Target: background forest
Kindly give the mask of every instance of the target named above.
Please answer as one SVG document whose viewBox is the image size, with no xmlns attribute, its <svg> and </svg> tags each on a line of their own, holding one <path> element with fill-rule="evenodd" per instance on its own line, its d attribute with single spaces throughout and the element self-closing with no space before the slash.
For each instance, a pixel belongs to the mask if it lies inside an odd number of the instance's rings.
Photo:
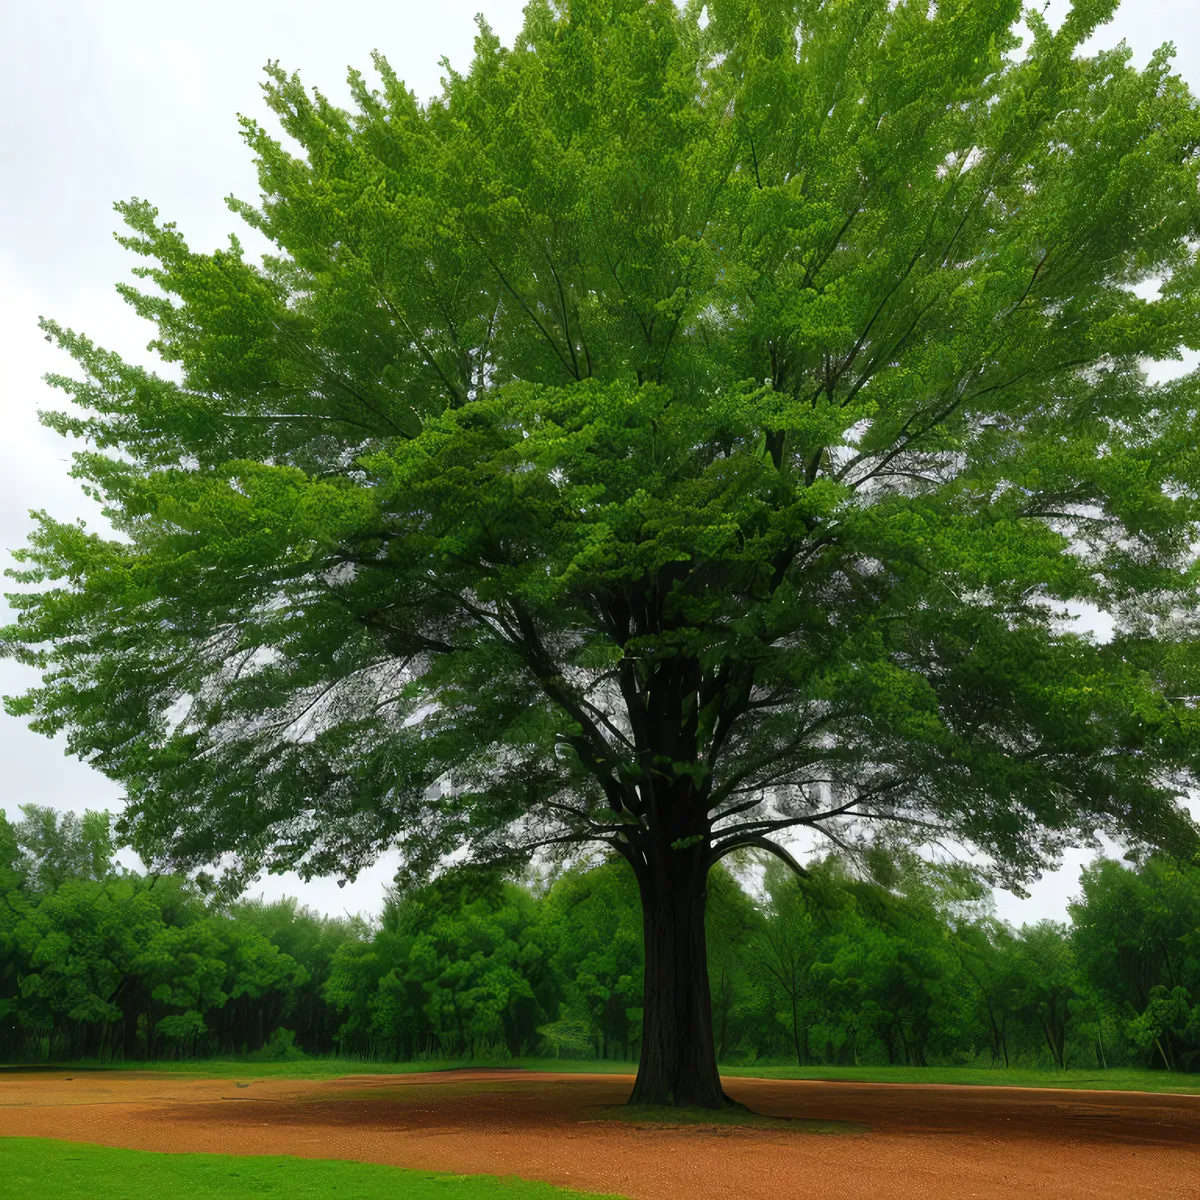
<svg viewBox="0 0 1200 1200">
<path fill-rule="evenodd" d="M 537 1054 L 571 1059 L 636 1057 L 640 1034 L 643 958 L 640 910 L 633 876 L 621 860 L 517 882 L 469 869 L 453 870 L 423 889 L 388 895 L 379 919 L 324 917 L 292 902 L 220 901 L 200 881 L 132 873 L 115 867 L 108 814 L 76 816 L 29 805 L 15 824 L 0 814 L 0 1060 L 150 1060 L 232 1054 L 270 1059 L 332 1054 L 386 1060 L 504 1059 Z M 815 865 L 803 883 L 775 863 L 763 875 L 749 859 L 712 872 L 706 913 L 717 1054 L 723 1063 L 1119 1066 L 1200 1071 L 1200 871 L 1153 858 L 1130 864 L 1101 860 L 1084 872 L 1069 926 L 1049 921 L 1015 930 L 990 915 L 986 891 L 967 870 L 881 854 L 853 868 L 835 856 Z"/>
</svg>

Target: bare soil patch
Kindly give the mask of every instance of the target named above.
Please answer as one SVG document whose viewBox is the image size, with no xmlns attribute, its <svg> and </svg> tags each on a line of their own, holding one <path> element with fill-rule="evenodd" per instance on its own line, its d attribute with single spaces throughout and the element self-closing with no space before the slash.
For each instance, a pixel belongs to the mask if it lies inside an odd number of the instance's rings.
<svg viewBox="0 0 1200 1200">
<path fill-rule="evenodd" d="M 71 1078 L 44 1072 L 0 1075 L 0 1135 L 53 1137 L 136 1149 L 342 1158 L 455 1173 L 512 1174 L 585 1190 L 619 1193 L 637 1200 L 760 1200 L 809 1195 L 835 1200 L 1035 1196 L 1069 1200 L 1100 1197 L 1200 1197 L 1200 1096 L 996 1087 L 840 1083 L 727 1078 L 727 1092 L 759 1114 L 799 1119 L 795 1126 L 669 1124 L 605 1119 L 605 1109 L 624 1102 L 632 1084 L 631 1076 L 462 1071 L 396 1076 L 353 1076 L 336 1080 L 210 1079 L 164 1074 L 76 1071 Z M 870 1127 L 868 1132 L 815 1133 L 805 1122 L 851 1122 Z"/>
</svg>

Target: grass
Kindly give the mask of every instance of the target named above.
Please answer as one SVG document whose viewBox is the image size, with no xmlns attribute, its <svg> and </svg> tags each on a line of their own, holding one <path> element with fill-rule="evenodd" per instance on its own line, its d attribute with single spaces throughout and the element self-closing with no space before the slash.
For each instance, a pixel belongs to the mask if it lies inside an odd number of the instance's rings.
<svg viewBox="0 0 1200 1200">
<path fill-rule="evenodd" d="M 278 1197 L 282 1200 L 444 1200 L 567 1200 L 585 1195 L 538 1182 L 490 1176 L 438 1174 L 358 1162 L 274 1156 L 237 1157 L 211 1154 L 169 1154 L 119 1149 L 47 1139 L 0 1137 L 0 1177 L 3 1195 L 24 1200 L 136 1200 L 233 1200 L 254 1197 Z"/>
<path fill-rule="evenodd" d="M 702 1108 L 643 1105 L 621 1105 L 597 1109 L 594 1120 L 614 1120 L 639 1125 L 685 1126 L 736 1126 L 773 1129 L 786 1132 L 809 1133 L 848 1133 L 869 1132 L 869 1126 L 854 1122 L 776 1117 L 755 1113 L 741 1106 L 716 1111 Z"/>
<path fill-rule="evenodd" d="M 721 1067 L 726 1078 L 809 1079 L 831 1081 L 976 1085 L 1142 1091 L 1173 1094 L 1200 1094 L 1200 1075 L 1120 1068 L 1065 1070 L 947 1066 L 911 1067 L 865 1066 L 861 1067 L 754 1065 Z M 583 1060 L 518 1058 L 508 1062 L 455 1060 L 400 1062 L 317 1056 L 284 1062 L 264 1062 L 238 1058 L 109 1064 L 82 1062 L 44 1067 L 13 1064 L 2 1071 L 138 1070 L 159 1073 L 183 1073 L 213 1078 L 253 1079 L 274 1078 L 328 1079 L 360 1074 L 405 1074 L 437 1070 L 498 1069 L 615 1074 L 636 1074 L 636 1063 L 607 1060 Z"/>
<path fill-rule="evenodd" d="M 0 1066 L 0 1072 L 129 1071 L 199 1075 L 210 1078 L 290 1078 L 319 1079 L 371 1074 L 404 1074 L 441 1071 L 489 1070 L 544 1071 L 563 1073 L 636 1074 L 638 1064 L 608 1060 L 581 1060 L 521 1058 L 507 1061 L 450 1059 L 403 1062 L 330 1056 L 314 1056 L 288 1061 L 260 1061 L 245 1057 L 224 1057 L 188 1060 L 101 1062 L 97 1060 L 79 1060 L 64 1064 L 7 1064 Z"/>
<path fill-rule="evenodd" d="M 567 1073 L 636 1074 L 637 1064 L 610 1060 L 522 1059 L 501 1062 L 494 1060 L 426 1060 L 402 1062 L 329 1056 L 313 1056 L 289 1061 L 260 1061 L 245 1057 L 232 1057 L 170 1061 L 140 1061 L 106 1062 L 82 1060 L 64 1064 L 4 1064 L 0 1071 L 53 1073 L 77 1071 L 130 1071 L 197 1075 L 209 1078 L 291 1078 L 312 1079 L 339 1078 L 351 1075 L 380 1074 L 390 1075 L 453 1070 L 488 1070 L 545 1071 Z"/>
<path fill-rule="evenodd" d="M 1140 1091 L 1175 1094 L 1200 1094 L 1200 1074 L 1118 1068 L 1053 1070 L 1028 1068 L 863 1066 L 859 1067 L 818 1066 L 804 1068 L 784 1066 L 722 1067 L 722 1075 L 728 1078 L 743 1077 L 879 1083 L 935 1084 Z"/>
</svg>

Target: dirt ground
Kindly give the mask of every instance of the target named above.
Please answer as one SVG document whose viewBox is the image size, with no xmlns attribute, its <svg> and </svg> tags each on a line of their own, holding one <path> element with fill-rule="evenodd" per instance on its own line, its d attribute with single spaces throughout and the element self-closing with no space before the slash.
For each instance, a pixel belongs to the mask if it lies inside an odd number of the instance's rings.
<svg viewBox="0 0 1200 1200">
<path fill-rule="evenodd" d="M 727 1092 L 760 1114 L 866 1123 L 870 1132 L 826 1134 L 760 1127 L 666 1127 L 596 1119 L 598 1109 L 625 1101 L 633 1079 L 627 1076 L 461 1071 L 399 1076 L 361 1076 L 330 1080 L 263 1079 L 225 1080 L 118 1072 L 0 1074 L 0 1135 L 51 1137 L 141 1149 L 344 1158 L 438 1171 L 521 1175 L 583 1190 L 616 1193 L 639 1200 L 762 1200 L 805 1195 L 831 1200 L 1036 1196 L 1065 1200 L 1104 1197 L 1200 1198 L 1200 1097 L 1121 1092 L 728 1079 Z"/>
</svg>

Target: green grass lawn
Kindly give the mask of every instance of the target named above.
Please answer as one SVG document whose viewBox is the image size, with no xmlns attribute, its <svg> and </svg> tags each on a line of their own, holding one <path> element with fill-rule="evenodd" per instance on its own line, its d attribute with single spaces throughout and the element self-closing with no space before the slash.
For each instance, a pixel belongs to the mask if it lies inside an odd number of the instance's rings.
<svg viewBox="0 0 1200 1200">
<path fill-rule="evenodd" d="M 1073 1088 L 1141 1091 L 1180 1094 L 1200 1094 L 1200 1075 L 1119 1068 L 1054 1070 L 1017 1068 L 961 1067 L 814 1066 L 810 1067 L 754 1065 L 721 1067 L 723 1076 L 841 1081 Z M 10 1071 L 33 1070 L 67 1071 L 92 1069 L 173 1072 L 242 1080 L 277 1077 L 319 1079 L 358 1074 L 400 1074 L 453 1069 L 497 1069 L 619 1074 L 636 1074 L 636 1063 L 605 1060 L 515 1059 L 510 1062 L 448 1060 L 442 1061 L 392 1062 L 334 1057 L 313 1057 L 287 1062 L 256 1062 L 244 1058 L 192 1060 L 177 1062 L 103 1064 L 83 1062 L 43 1067 L 14 1064 L 3 1069 Z"/>
<path fill-rule="evenodd" d="M 82 1060 L 67 1064 L 4 1064 L 0 1069 L 7 1072 L 93 1070 L 135 1071 L 200 1075 L 211 1078 L 335 1078 L 359 1074 L 404 1074 L 447 1070 L 498 1069 L 545 1071 L 569 1073 L 636 1074 L 637 1064 L 610 1060 L 516 1059 L 503 1063 L 492 1060 L 427 1060 L 404 1062 L 336 1057 L 313 1056 L 291 1061 L 268 1062 L 239 1057 L 171 1061 L 102 1063 L 94 1060 Z"/>
<path fill-rule="evenodd" d="M 498 1200 L 567 1200 L 584 1195 L 538 1182 L 488 1176 L 455 1176 L 355 1162 L 275 1156 L 241 1157 L 206 1154 L 166 1154 L 119 1149 L 47 1139 L 0 1137 L 0 1195 L 27 1200 L 216 1200 L 277 1196 L 282 1200 Z"/>
<path fill-rule="evenodd" d="M 746 1067 L 722 1067 L 722 1075 L 728 1078 L 749 1077 L 780 1079 L 804 1079 L 855 1082 L 973 1085 L 1139 1091 L 1178 1094 L 1200 1094 L 1200 1074 L 1115 1068 L 1111 1069 L 1050 1070 L 1017 1068 L 1005 1069 L 931 1066 L 922 1068 L 897 1066 L 827 1067 L 750 1066 Z"/>
<path fill-rule="evenodd" d="M 650 1125 L 678 1126 L 683 1125 L 753 1127 L 785 1132 L 831 1134 L 869 1132 L 869 1126 L 857 1122 L 778 1117 L 759 1114 L 740 1106 L 717 1111 L 695 1107 L 682 1107 L 639 1105 L 621 1105 L 597 1109 L 592 1120 L 613 1120 L 641 1126 Z"/>
</svg>

